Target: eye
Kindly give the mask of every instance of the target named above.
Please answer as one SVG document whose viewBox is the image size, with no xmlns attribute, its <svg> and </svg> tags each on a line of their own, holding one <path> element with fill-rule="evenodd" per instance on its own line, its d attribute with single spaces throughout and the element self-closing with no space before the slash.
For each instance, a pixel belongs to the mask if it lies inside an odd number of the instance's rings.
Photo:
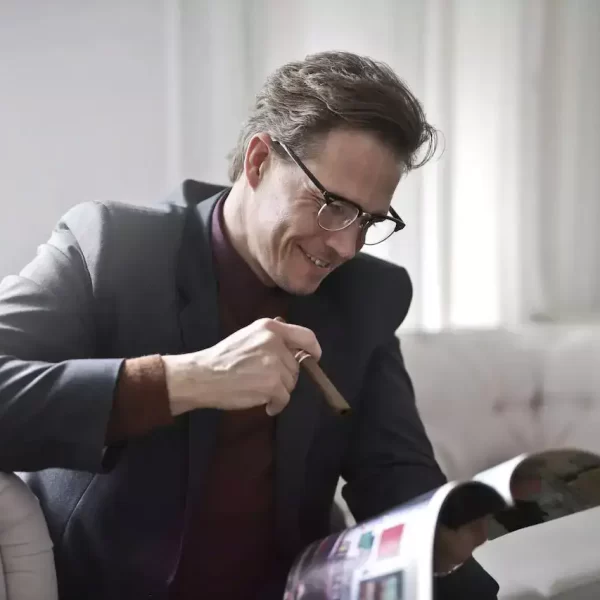
<svg viewBox="0 0 600 600">
<path fill-rule="evenodd" d="M 338 201 L 333 201 L 329 203 L 328 208 L 332 215 L 339 216 L 345 216 L 348 212 L 348 206 Z"/>
</svg>

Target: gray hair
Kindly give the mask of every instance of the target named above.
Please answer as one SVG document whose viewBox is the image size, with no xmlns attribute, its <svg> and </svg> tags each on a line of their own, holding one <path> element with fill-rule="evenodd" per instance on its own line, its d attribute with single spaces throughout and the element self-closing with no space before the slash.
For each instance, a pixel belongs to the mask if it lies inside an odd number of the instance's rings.
<svg viewBox="0 0 600 600">
<path fill-rule="evenodd" d="M 230 155 L 229 176 L 233 183 L 242 175 L 245 154 L 250 140 L 256 134 L 265 132 L 292 148 L 302 158 L 309 156 L 319 138 L 334 129 L 343 128 L 368 131 L 376 135 L 393 149 L 402 161 L 406 172 L 422 166 L 434 155 L 437 147 L 437 130 L 427 122 L 422 106 L 407 86 L 387 64 L 348 52 L 330 51 L 309 55 L 304 60 L 286 63 L 270 75 L 257 95 L 251 113 L 241 129 L 236 146 Z"/>
</svg>

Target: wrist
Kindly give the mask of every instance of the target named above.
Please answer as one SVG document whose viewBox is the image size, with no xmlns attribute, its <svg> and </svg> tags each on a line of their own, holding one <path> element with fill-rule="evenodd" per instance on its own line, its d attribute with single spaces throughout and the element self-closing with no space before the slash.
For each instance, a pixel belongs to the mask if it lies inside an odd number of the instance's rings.
<svg viewBox="0 0 600 600">
<path fill-rule="evenodd" d="M 176 416 L 200 408 L 210 408 L 206 402 L 211 395 L 206 388 L 207 378 L 202 376 L 203 369 L 198 363 L 198 352 L 192 355 L 188 354 L 178 355 L 168 355 L 162 357 L 165 369 L 166 384 L 172 415 Z"/>
<path fill-rule="evenodd" d="M 438 570 L 434 571 L 434 574 L 433 574 L 435 578 L 442 578 L 452 574 L 462 567 L 464 563 L 460 563 L 455 565 L 448 569 L 442 570 Z"/>
</svg>

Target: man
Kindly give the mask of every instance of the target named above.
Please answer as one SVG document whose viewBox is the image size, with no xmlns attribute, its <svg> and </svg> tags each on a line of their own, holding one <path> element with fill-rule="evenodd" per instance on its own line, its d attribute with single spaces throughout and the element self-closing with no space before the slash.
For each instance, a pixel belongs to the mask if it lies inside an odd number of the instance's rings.
<svg viewBox="0 0 600 600">
<path fill-rule="evenodd" d="M 30 472 L 26 479 L 41 500 L 53 539 L 62 600 L 212 599 L 281 598 L 290 563 L 308 543 L 329 534 L 329 516 L 338 476 L 348 481 L 343 494 L 357 520 L 365 520 L 444 483 L 418 413 L 395 333 L 407 313 L 411 298 L 410 278 L 403 269 L 358 252 L 364 244 L 382 242 L 405 225 L 389 204 L 401 177 L 416 166 L 419 151 L 427 159 L 435 149 L 435 130 L 427 123 L 418 101 L 387 66 L 349 53 L 326 52 L 281 67 L 266 81 L 232 155 L 230 189 L 189 181 L 161 208 L 92 203 L 77 206 L 64 216 L 48 242 L 19 276 L 5 279 L 0 292 L 0 468 Z M 494 598 L 498 586 L 469 556 L 482 537 L 476 529 L 442 530 L 438 545 L 436 586 L 442 598 Z M 298 349 L 313 355 L 353 408 L 347 417 L 334 416 L 294 358 Z"/>
</svg>

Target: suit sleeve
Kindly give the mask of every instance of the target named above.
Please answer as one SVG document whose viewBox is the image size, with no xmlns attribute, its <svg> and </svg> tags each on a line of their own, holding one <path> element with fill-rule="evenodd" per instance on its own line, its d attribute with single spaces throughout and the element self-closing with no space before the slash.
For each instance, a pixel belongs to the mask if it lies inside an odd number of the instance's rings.
<svg viewBox="0 0 600 600">
<path fill-rule="evenodd" d="M 355 518 L 359 522 L 373 517 L 444 484 L 446 480 L 435 459 L 432 447 L 417 409 L 411 380 L 405 368 L 398 341 L 395 335 L 389 342 L 379 348 L 372 356 L 362 392 L 357 428 L 346 458 L 342 475 L 347 483 L 342 493 Z M 489 600 L 496 598 L 498 587 L 496 582 L 472 559 L 452 574 L 436 580 L 436 597 L 442 600 L 454 598 Z"/>
<path fill-rule="evenodd" d="M 69 212 L 56 228 L 49 241 L 40 248 L 35 258 L 19 275 L 5 278 L 0 285 L 0 470 L 31 471 L 54 467 L 101 472 L 106 431 L 116 384 L 123 361 L 119 359 L 94 359 L 99 330 L 96 313 L 97 300 L 90 271 L 90 260 L 100 263 L 105 249 L 103 207 L 94 204 L 80 206 Z M 87 253 L 82 250 L 82 241 L 86 245 Z"/>
</svg>

